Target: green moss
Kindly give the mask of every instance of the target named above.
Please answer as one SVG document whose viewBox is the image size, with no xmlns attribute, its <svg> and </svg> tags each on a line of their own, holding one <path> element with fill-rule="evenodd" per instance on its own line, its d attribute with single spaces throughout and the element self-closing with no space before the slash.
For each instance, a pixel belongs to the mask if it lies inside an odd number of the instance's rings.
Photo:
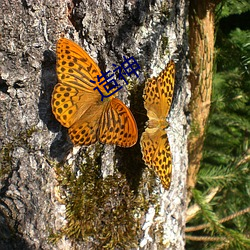
<svg viewBox="0 0 250 250">
<path fill-rule="evenodd" d="M 170 11 L 169 4 L 168 5 L 167 1 L 163 1 L 161 5 L 160 12 L 161 15 L 166 17 L 166 19 L 169 15 Z"/>
<path fill-rule="evenodd" d="M 97 164 L 93 164 L 93 160 L 88 159 L 86 164 L 79 164 L 77 174 L 73 172 L 70 166 L 66 165 L 56 167 L 59 185 L 63 190 L 64 202 L 66 205 L 66 213 L 67 225 L 58 232 L 51 234 L 50 241 L 56 241 L 65 236 L 77 241 L 92 242 L 93 246 L 103 249 L 113 249 L 118 247 L 120 249 L 126 249 L 138 246 L 138 242 L 140 238 L 140 218 L 148 208 L 150 201 L 143 196 L 140 191 L 136 196 L 134 191 L 129 186 L 125 176 L 118 171 L 104 179 L 101 176 L 100 168 Z"/>
<path fill-rule="evenodd" d="M 11 171 L 11 153 L 13 149 L 11 144 L 9 142 L 9 144 L 3 147 L 0 151 L 0 178 L 2 182 L 2 178 L 4 178 L 4 176 L 8 176 Z"/>
<path fill-rule="evenodd" d="M 27 139 L 31 137 L 33 133 L 38 131 L 38 129 L 34 126 L 33 126 L 28 129 L 23 133 L 22 134 L 23 139 L 27 140 Z"/>
<path fill-rule="evenodd" d="M 31 137 L 34 132 L 36 132 L 36 129 L 33 127 L 17 135 L 15 135 L 13 141 L 3 145 L 3 146 L 0 150 L 0 178 L 2 182 L 4 180 L 1 178 L 9 178 L 7 177 L 11 174 L 12 168 L 12 157 L 11 157 L 13 150 L 17 147 L 23 147 L 31 149 L 30 148 L 27 139 Z"/>
<path fill-rule="evenodd" d="M 139 80 L 136 78 L 137 79 L 133 79 L 129 77 L 128 77 L 125 75 L 124 77 L 128 83 L 126 86 L 127 90 L 132 91 L 138 84 Z"/>
<path fill-rule="evenodd" d="M 169 42 L 168 38 L 166 35 L 165 37 L 163 33 L 161 39 L 161 55 L 165 55 L 170 53 L 168 49 L 169 45 L 168 46 Z"/>
<path fill-rule="evenodd" d="M 200 127 L 198 123 L 194 121 L 191 123 L 191 130 L 189 136 L 189 138 L 191 138 L 195 136 L 195 137 L 199 135 L 200 133 Z"/>
</svg>

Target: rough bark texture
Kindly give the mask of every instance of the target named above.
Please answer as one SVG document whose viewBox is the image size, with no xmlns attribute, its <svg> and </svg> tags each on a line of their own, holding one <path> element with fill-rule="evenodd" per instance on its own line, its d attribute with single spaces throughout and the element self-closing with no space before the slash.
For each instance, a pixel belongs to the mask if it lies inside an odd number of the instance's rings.
<svg viewBox="0 0 250 250">
<path fill-rule="evenodd" d="M 196 0 L 191 0 L 189 10 L 189 20 L 190 34 L 189 38 L 190 50 L 190 55 L 191 73 L 189 77 L 191 87 L 192 97 L 190 103 L 190 109 L 192 121 L 192 125 L 191 132 L 188 143 L 189 159 L 187 186 L 190 190 L 196 185 L 196 177 L 199 170 L 202 157 L 202 152 L 204 140 L 206 125 L 210 109 L 212 88 L 214 49 L 214 27 L 215 9 L 216 5 L 215 1 L 207 0 L 198 3 Z M 188 196 L 190 198 L 191 194 L 190 192 Z"/>
<path fill-rule="evenodd" d="M 188 103 L 190 90 L 187 81 L 187 45 L 186 26 L 187 4 L 184 0 L 172 1 L 66 1 L 0 0 L 0 6 L 0 104 L 0 145 L 1 149 L 0 162 L 1 166 L 0 173 L 1 184 L 0 189 L 1 200 L 0 207 L 0 249 L 102 249 L 107 245 L 111 249 L 184 249 L 185 205 L 186 196 L 187 140 L 188 127 L 184 111 Z M 173 176 L 170 191 L 163 190 L 157 178 L 143 164 L 138 143 L 132 149 L 115 149 L 115 147 L 98 144 L 87 148 L 73 148 L 67 137 L 67 131 L 59 125 L 52 114 L 50 103 L 52 90 L 57 81 L 55 66 L 55 43 L 62 34 L 81 44 L 98 63 L 103 71 L 110 69 L 113 63 L 119 65 L 125 56 L 134 56 L 141 67 L 139 80 L 127 91 L 120 91 L 119 96 L 125 103 L 130 105 L 138 123 L 139 135 L 143 132 L 146 116 L 139 113 L 143 110 L 142 92 L 145 79 L 160 72 L 171 57 L 176 61 L 176 78 L 175 95 L 169 119 L 170 125 L 168 132 L 173 158 Z M 98 227 L 93 229 L 96 233 L 77 236 L 70 231 L 65 218 L 71 219 L 73 212 L 67 217 L 65 211 L 73 201 L 68 198 L 75 190 L 69 186 L 70 180 L 60 177 L 70 170 L 77 176 L 82 163 L 90 164 L 88 175 L 94 169 L 101 169 L 98 181 L 105 177 L 116 187 L 102 187 L 110 193 L 107 199 L 96 197 L 99 193 L 92 193 L 92 198 L 111 213 L 117 205 L 124 204 L 124 209 L 105 221 L 100 218 L 91 218 Z M 132 223 L 121 228 L 122 212 L 131 216 Z M 105 240 L 99 237 L 99 230 L 105 230 L 105 226 L 111 229 Z M 53 233 L 62 233 L 56 242 L 48 241 Z M 136 208 L 133 199 L 142 199 Z M 133 195 L 131 206 L 127 199 Z M 89 191 L 80 189 L 81 195 Z M 62 190 L 68 187 L 63 198 Z M 85 210 L 83 214 L 92 213 Z M 130 226 L 132 231 L 126 231 Z M 105 204 L 100 203 L 104 199 Z M 111 204 L 114 208 L 110 210 Z"/>
</svg>

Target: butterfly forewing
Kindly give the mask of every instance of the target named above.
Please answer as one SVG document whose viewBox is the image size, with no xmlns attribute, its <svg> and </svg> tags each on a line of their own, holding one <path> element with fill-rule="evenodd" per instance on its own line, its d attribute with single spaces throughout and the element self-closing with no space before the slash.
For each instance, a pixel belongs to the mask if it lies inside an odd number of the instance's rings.
<svg viewBox="0 0 250 250">
<path fill-rule="evenodd" d="M 162 115 L 166 118 L 166 117 L 168 114 L 171 106 L 174 88 L 175 70 L 175 66 L 173 61 L 170 61 L 167 65 L 165 69 L 161 72 L 158 80 L 157 80 L 159 88 L 160 98 L 160 103 Z"/>
<path fill-rule="evenodd" d="M 99 68 L 96 64 L 82 48 L 73 42 L 64 38 L 60 38 L 57 44 L 57 73 L 59 81 L 66 85 L 80 89 L 86 92 L 92 93 L 95 86 L 95 83 L 90 82 L 90 80 L 97 81 L 97 75 L 101 75 L 101 72 Z"/>
<path fill-rule="evenodd" d="M 147 80 L 145 84 L 144 93 L 143 91 L 144 104 L 145 108 L 148 112 L 149 118 L 151 118 L 151 115 L 156 116 L 159 118 L 166 118 L 170 109 L 172 100 L 174 87 L 175 69 L 174 62 L 170 61 L 167 65 L 165 69 L 160 73 L 158 77 L 154 77 Z"/>
</svg>

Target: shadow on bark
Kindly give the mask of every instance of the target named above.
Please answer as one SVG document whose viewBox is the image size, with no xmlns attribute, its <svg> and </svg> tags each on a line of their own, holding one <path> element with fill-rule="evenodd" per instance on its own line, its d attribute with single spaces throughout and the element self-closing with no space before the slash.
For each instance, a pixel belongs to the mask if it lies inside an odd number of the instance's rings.
<svg viewBox="0 0 250 250">
<path fill-rule="evenodd" d="M 147 120 L 146 111 L 143 104 L 142 97 L 144 87 L 144 83 L 143 85 L 137 86 L 131 91 L 130 104 L 130 108 L 135 118 L 138 128 L 138 141 L 135 146 L 130 148 L 124 149 L 117 147 L 116 149 L 116 153 L 119 159 L 119 170 L 121 173 L 126 175 L 126 178 L 130 186 L 130 188 L 136 192 L 138 191 L 139 184 L 142 178 L 142 174 L 145 168 L 144 161 L 143 163 L 140 145 L 140 140 L 142 132 L 144 132 L 145 128 L 145 124 Z"/>
<path fill-rule="evenodd" d="M 56 57 L 55 53 L 49 50 L 43 52 L 44 59 L 42 63 L 41 85 L 41 89 L 39 102 L 38 106 L 39 112 L 39 116 L 43 122 L 51 132 L 59 134 L 55 138 L 50 147 L 50 156 L 57 159 L 60 162 L 66 157 L 73 145 L 70 140 L 68 136 L 67 129 L 61 126 L 54 116 L 52 112 L 51 105 L 51 97 L 53 89 L 57 82 L 56 65 Z"/>
<path fill-rule="evenodd" d="M 16 233 L 17 232 L 16 227 L 19 226 L 14 224 L 17 223 L 13 221 L 13 225 L 11 225 L 9 224 L 10 218 L 6 218 L 2 212 L 1 210 L 0 212 L 0 249 L 5 250 L 18 250 L 22 249 L 29 250 L 34 249 L 29 246 L 29 245 L 24 239 L 22 236 Z"/>
</svg>

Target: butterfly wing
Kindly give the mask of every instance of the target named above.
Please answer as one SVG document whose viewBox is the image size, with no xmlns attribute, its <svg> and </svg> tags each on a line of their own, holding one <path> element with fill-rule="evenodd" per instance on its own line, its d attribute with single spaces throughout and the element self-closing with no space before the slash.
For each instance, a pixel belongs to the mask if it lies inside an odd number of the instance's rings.
<svg viewBox="0 0 250 250">
<path fill-rule="evenodd" d="M 160 129 L 151 129 L 147 128 L 143 133 L 141 139 L 141 148 L 144 162 L 147 166 L 152 167 L 160 178 L 162 184 L 165 189 L 169 189 L 171 181 L 172 165 L 170 147 L 167 135 L 164 130 Z"/>
<path fill-rule="evenodd" d="M 88 54 L 85 50 L 84 50 L 78 45 L 72 41 L 65 38 L 60 38 L 57 43 L 56 54 L 57 52 L 57 73 L 59 82 L 63 82 L 64 85 L 76 88 L 85 92 L 86 93 L 95 93 L 94 88 L 96 84 L 89 81 L 92 80 L 97 81 L 97 76 L 101 75 L 101 71 L 98 66 Z"/>
<path fill-rule="evenodd" d="M 52 110 L 56 118 L 61 124 L 69 129 L 69 135 L 72 141 L 76 145 L 89 145 L 94 143 L 98 140 L 104 143 L 115 144 L 124 147 L 129 147 L 135 144 L 137 140 L 137 127 L 133 116 L 129 109 L 120 101 L 112 96 L 102 102 L 100 93 L 94 89 L 97 85 L 90 81 L 98 82 L 97 75 L 101 76 L 101 72 L 99 68 L 96 64 L 82 48 L 73 42 L 64 38 L 60 38 L 57 44 L 57 73 L 59 82 L 55 87 L 52 96 Z M 102 93 L 106 94 L 105 88 L 99 85 L 99 88 Z M 110 127 L 105 127 L 113 124 L 113 132 Z M 108 119 L 115 119 L 114 121 Z"/>
<path fill-rule="evenodd" d="M 52 96 L 52 111 L 59 122 L 64 126 L 68 128 L 78 121 L 92 105 L 94 103 L 101 99 L 100 94 L 96 91 L 94 89 L 96 85 L 90 80 L 97 81 L 97 75 L 102 73 L 96 64 L 80 46 L 69 40 L 64 38 L 60 38 L 57 44 L 57 72 L 59 83 L 55 87 Z"/>
<path fill-rule="evenodd" d="M 104 111 L 100 120 L 99 133 L 99 138 L 100 142 L 108 144 L 115 144 L 121 147 L 130 147 L 134 145 L 137 141 L 138 137 L 138 132 L 135 120 L 130 110 L 118 99 L 114 98 L 109 102 Z"/>
<path fill-rule="evenodd" d="M 144 106 L 147 111 L 147 115 L 149 119 L 148 123 L 148 127 L 142 135 L 140 142 L 143 159 L 145 163 L 148 167 L 153 167 L 156 172 L 159 176 L 162 184 L 164 188 L 169 189 L 171 181 L 172 163 L 169 141 L 166 133 L 164 129 L 169 125 L 166 120 L 166 116 L 168 115 L 172 100 L 174 87 L 175 69 L 174 61 L 170 61 L 167 65 L 165 69 L 160 73 L 158 77 L 154 77 L 146 81 L 144 90 L 143 94 L 144 102 Z"/>
<path fill-rule="evenodd" d="M 174 87 L 175 70 L 175 66 L 173 61 L 170 61 L 167 65 L 165 69 L 160 73 L 158 77 L 154 77 L 147 80 L 145 84 L 144 93 L 143 91 L 144 104 L 145 108 L 147 111 L 147 116 L 148 116 L 150 120 L 151 118 L 156 119 L 162 119 L 162 118 L 166 119 L 167 114 L 168 115 L 172 100 Z"/>
<path fill-rule="evenodd" d="M 104 110 L 109 103 L 109 102 L 102 103 L 98 102 L 100 103 L 92 104 L 86 111 L 82 117 L 78 120 L 69 128 L 68 132 L 71 140 L 74 144 L 75 145 L 83 145 L 87 146 L 92 144 L 98 141 L 98 132 L 100 124 L 100 119 L 102 115 Z"/>
</svg>

